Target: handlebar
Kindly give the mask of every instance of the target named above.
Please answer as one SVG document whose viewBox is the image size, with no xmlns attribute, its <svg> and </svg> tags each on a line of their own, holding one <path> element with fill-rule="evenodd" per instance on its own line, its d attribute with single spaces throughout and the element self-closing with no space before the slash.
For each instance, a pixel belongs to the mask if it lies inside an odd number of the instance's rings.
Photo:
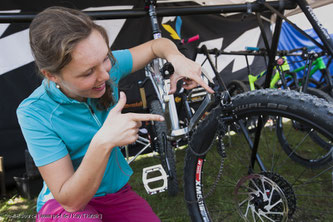
<svg viewBox="0 0 333 222">
<path fill-rule="evenodd" d="M 301 57 L 306 59 L 310 57 L 312 57 L 316 58 L 327 55 L 326 51 L 316 52 L 312 50 L 316 47 L 312 46 L 307 46 L 309 47 L 294 48 L 296 49 L 286 50 L 280 50 L 276 52 L 276 55 L 281 56 L 301 56 Z M 225 54 L 228 55 L 241 55 L 248 56 L 246 55 L 259 56 L 268 56 L 268 52 L 265 48 L 251 47 L 245 47 L 245 50 L 235 51 L 230 51 L 228 52 L 220 50 L 216 48 L 210 49 L 205 49 L 207 50 L 209 54 L 213 54 L 217 56 Z M 203 46 L 197 49 L 197 53 L 204 54 L 205 52 Z"/>
<path fill-rule="evenodd" d="M 186 39 L 182 39 L 181 42 L 183 44 L 185 44 L 193 42 L 199 40 L 199 35 L 198 34 L 194 36 Z"/>
</svg>

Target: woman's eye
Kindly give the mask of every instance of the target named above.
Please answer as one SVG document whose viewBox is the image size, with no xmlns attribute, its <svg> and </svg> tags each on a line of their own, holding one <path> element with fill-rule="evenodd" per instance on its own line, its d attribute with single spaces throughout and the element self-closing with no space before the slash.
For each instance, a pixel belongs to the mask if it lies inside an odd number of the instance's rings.
<svg viewBox="0 0 333 222">
<path fill-rule="evenodd" d="M 92 74 L 94 71 L 93 67 L 92 69 L 90 69 L 87 73 L 86 72 L 84 76 L 88 76 Z"/>
<path fill-rule="evenodd" d="M 104 60 L 104 62 L 106 62 L 110 59 L 109 58 L 107 55 Z"/>
</svg>

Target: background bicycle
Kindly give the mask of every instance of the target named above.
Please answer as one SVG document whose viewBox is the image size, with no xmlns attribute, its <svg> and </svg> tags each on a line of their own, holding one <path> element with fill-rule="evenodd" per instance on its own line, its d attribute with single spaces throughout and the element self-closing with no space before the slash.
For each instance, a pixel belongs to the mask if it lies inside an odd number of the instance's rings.
<svg viewBox="0 0 333 222">
<path fill-rule="evenodd" d="M 268 87 L 273 88 L 290 89 L 308 93 L 324 99 L 330 102 L 333 102 L 331 95 L 325 92 L 330 92 L 332 80 L 331 75 L 322 57 L 323 52 L 319 52 L 309 51 L 306 46 L 298 49 L 277 51 L 277 56 L 274 62 L 273 75 Z M 228 52 L 216 51 L 220 54 L 243 55 L 246 61 L 248 69 L 248 80 L 240 81 L 242 80 L 233 80 L 228 84 L 228 88 L 233 96 L 237 93 L 255 89 L 264 88 L 264 81 L 267 71 L 266 69 L 257 74 L 253 73 L 248 62 L 248 56 L 266 56 L 267 54 L 266 50 L 253 47 L 249 47 L 249 49 L 244 51 L 238 51 Z M 306 64 L 295 69 L 290 68 L 292 64 L 302 62 L 306 60 Z M 321 71 L 321 81 L 319 82 L 312 77 L 314 73 Z M 299 57 L 299 61 L 294 59 L 290 63 L 289 58 Z"/>
</svg>

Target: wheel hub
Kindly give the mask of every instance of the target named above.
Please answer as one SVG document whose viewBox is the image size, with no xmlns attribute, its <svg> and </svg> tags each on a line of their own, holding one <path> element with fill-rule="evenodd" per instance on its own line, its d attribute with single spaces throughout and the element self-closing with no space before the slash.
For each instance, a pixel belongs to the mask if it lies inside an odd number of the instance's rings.
<svg viewBox="0 0 333 222">
<path fill-rule="evenodd" d="M 266 176 L 265 177 L 269 178 L 277 184 L 280 188 L 284 194 L 287 200 L 288 206 L 288 216 L 290 219 L 296 209 L 296 197 L 292 187 L 283 177 L 275 173 L 271 172 L 263 172 L 259 174 Z M 273 195 L 273 200 L 277 201 L 278 197 L 275 195 Z"/>
<path fill-rule="evenodd" d="M 256 211 L 259 212 L 259 210 L 264 211 L 262 212 L 267 212 L 266 208 L 265 210 L 265 205 L 266 207 L 268 203 L 269 202 L 264 200 L 264 197 L 260 192 L 259 196 L 253 195 L 252 194 L 253 199 L 249 202 L 254 205 Z"/>
</svg>

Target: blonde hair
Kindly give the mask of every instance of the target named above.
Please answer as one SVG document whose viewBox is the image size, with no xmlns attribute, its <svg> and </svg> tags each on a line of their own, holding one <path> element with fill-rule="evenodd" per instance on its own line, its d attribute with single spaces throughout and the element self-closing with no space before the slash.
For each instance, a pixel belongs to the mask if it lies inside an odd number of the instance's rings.
<svg viewBox="0 0 333 222">
<path fill-rule="evenodd" d="M 109 45 L 108 36 L 106 30 L 92 21 L 90 17 L 84 13 L 78 10 L 62 7 L 50 7 L 37 14 L 30 25 L 29 37 L 30 39 L 30 46 L 37 66 L 39 70 L 43 69 L 53 74 L 58 75 L 65 66 L 70 63 L 72 59 L 71 55 L 76 45 L 82 40 L 88 37 L 93 30 L 97 30 L 102 36 L 108 48 Z M 108 82 L 106 92 L 102 97 L 98 99 L 98 108 L 103 110 L 108 108 L 114 101 L 112 94 L 112 88 Z M 114 65 L 116 61 L 110 50 L 109 51 L 109 55 L 112 65 Z"/>
</svg>

